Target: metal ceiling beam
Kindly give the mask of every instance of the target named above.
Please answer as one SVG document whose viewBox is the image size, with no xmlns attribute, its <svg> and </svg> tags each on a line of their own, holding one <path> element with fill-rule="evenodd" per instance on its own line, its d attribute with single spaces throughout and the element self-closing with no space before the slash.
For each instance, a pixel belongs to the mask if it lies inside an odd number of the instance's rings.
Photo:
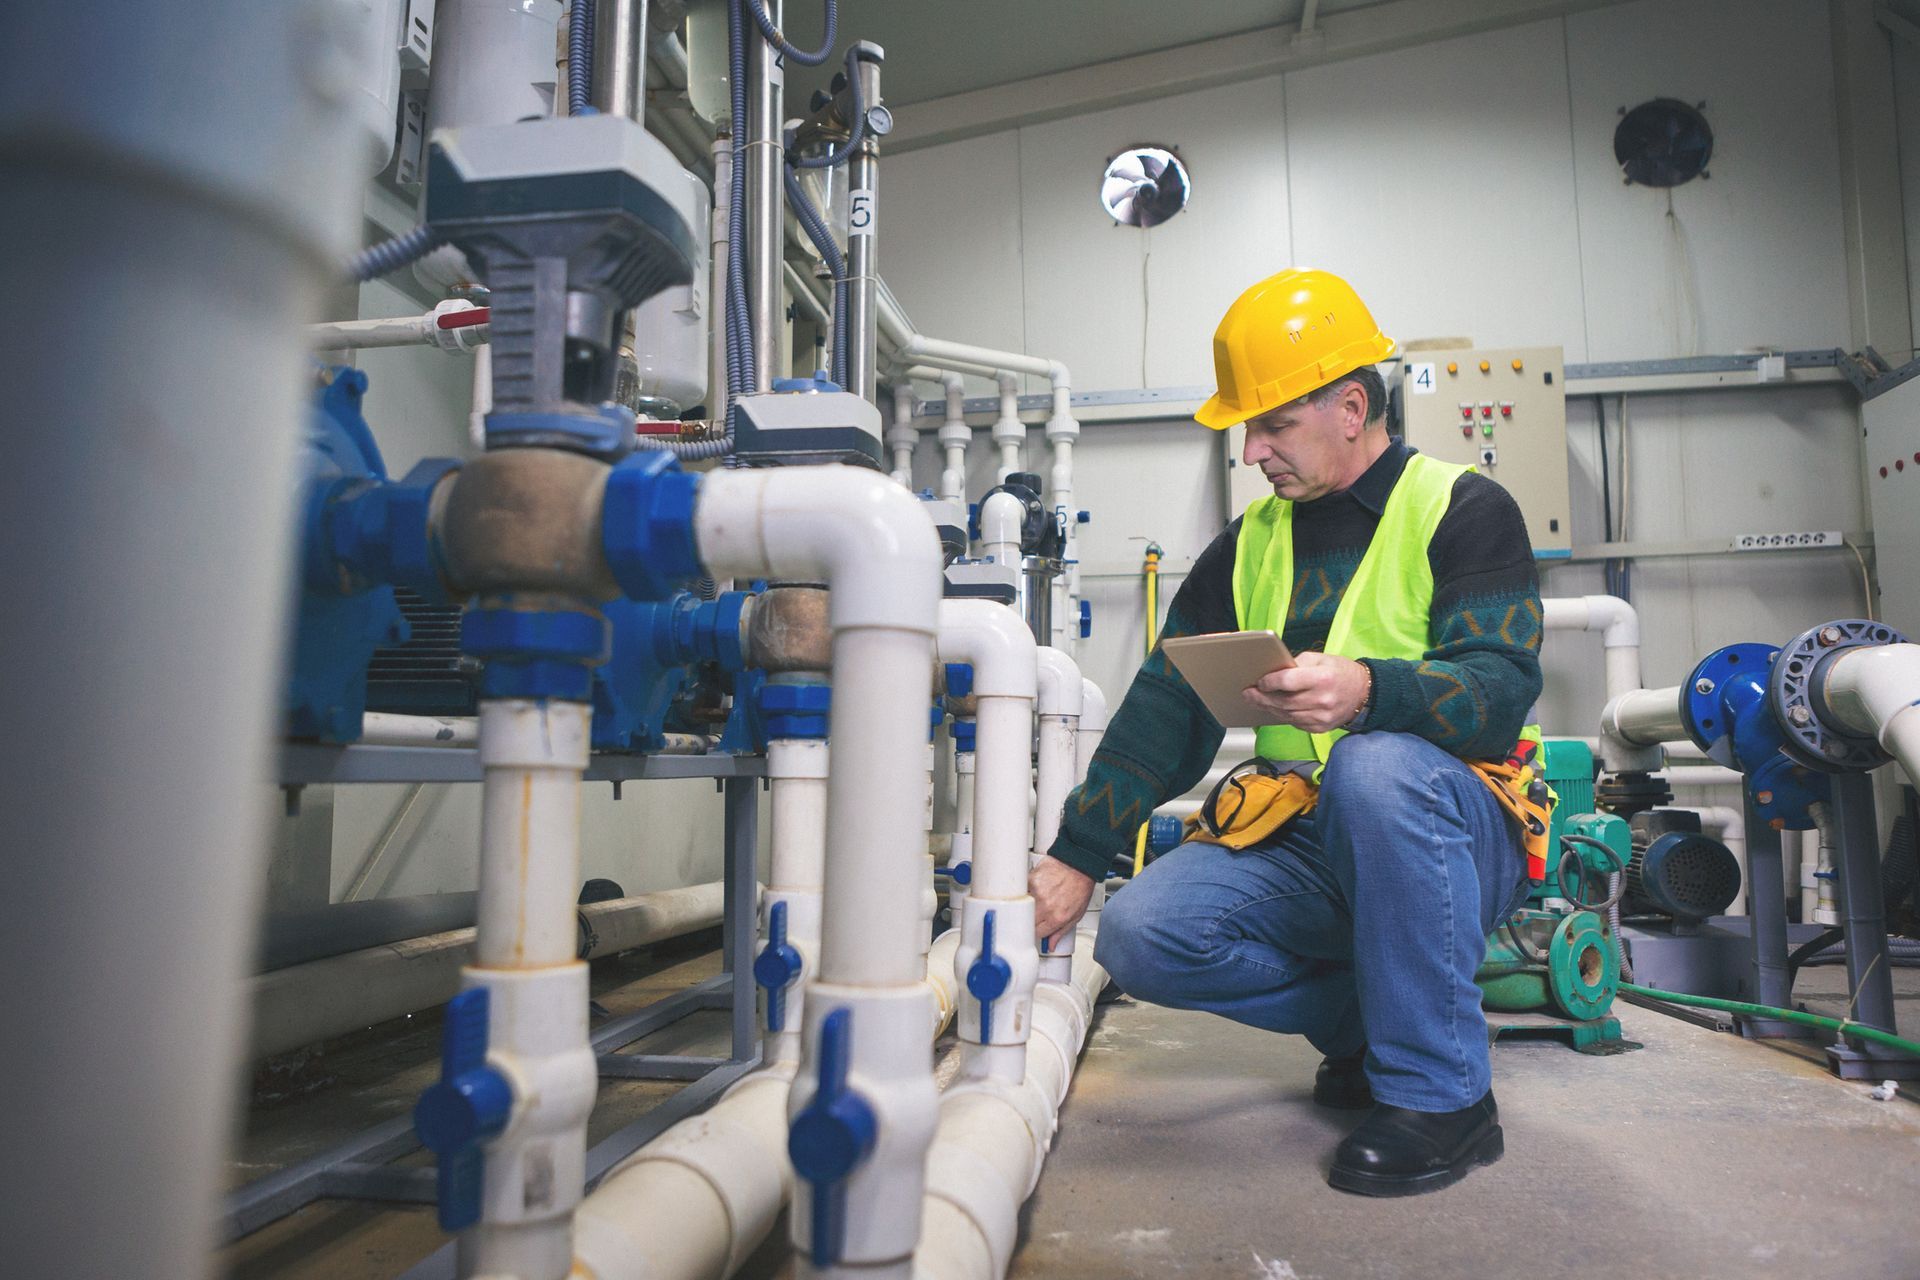
<svg viewBox="0 0 1920 1280">
<path fill-rule="evenodd" d="M 1355 10 L 1321 14 L 1303 41 L 1300 24 L 1288 24 L 1199 42 L 911 104 L 897 109 L 897 125 L 886 146 L 893 154 L 1049 120 L 1417 45 L 1605 7 L 1626 0 L 1394 0 Z"/>
</svg>

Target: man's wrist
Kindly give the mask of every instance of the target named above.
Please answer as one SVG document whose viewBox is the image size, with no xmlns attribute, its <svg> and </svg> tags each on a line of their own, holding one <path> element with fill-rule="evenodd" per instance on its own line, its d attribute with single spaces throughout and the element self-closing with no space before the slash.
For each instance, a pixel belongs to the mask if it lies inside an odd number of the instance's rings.
<svg viewBox="0 0 1920 1280">
<path fill-rule="evenodd" d="M 1104 872 L 1111 861 L 1110 857 L 1104 859 L 1098 854 L 1058 840 L 1045 856 L 1080 874 L 1091 882 L 1097 882 L 1104 879 Z"/>
<path fill-rule="evenodd" d="M 1365 660 L 1358 660 L 1357 664 L 1363 673 L 1364 685 L 1359 702 L 1351 715 L 1342 727 L 1350 731 L 1358 728 L 1363 724 L 1372 705 L 1374 688 L 1372 667 Z"/>
</svg>

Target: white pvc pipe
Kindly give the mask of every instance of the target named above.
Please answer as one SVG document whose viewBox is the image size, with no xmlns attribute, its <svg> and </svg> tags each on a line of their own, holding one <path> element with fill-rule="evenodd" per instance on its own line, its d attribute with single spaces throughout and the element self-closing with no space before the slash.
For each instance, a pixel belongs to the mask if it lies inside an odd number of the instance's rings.
<svg viewBox="0 0 1920 1280">
<path fill-rule="evenodd" d="M 488 1062 L 509 1077 L 514 1106 L 508 1128 L 486 1146 L 481 1220 L 459 1240 L 463 1275 L 513 1275 L 524 1280 L 564 1280 L 573 1266 L 571 1215 L 585 1181 L 586 1123 L 597 1088 L 597 1069 L 587 1033 L 588 965 L 576 959 L 582 776 L 588 757 L 592 708 L 583 703 L 510 699 L 481 702 L 480 753 L 483 772 L 480 867 L 474 961 L 463 973 L 464 984 L 490 992 Z"/>
<path fill-rule="evenodd" d="M 998 451 L 997 483 L 1004 483 L 1009 474 L 1024 470 L 1024 451 L 1026 443 L 1026 428 L 1018 416 L 1018 393 L 1020 382 L 1018 374 L 1003 371 L 996 375 L 998 394 L 998 415 L 992 427 L 992 439 Z"/>
<path fill-rule="evenodd" d="M 735 1273 L 764 1240 L 792 1193 L 792 1173 L 787 1151 L 787 1101 L 797 1062 L 773 1062 L 738 1082 L 711 1108 L 674 1126 L 611 1171 L 577 1211 L 575 1221 L 576 1262 L 582 1273 L 600 1280 L 712 1280 Z M 935 1015 L 932 1036 L 937 1037 L 952 1017 L 957 996 L 952 958 L 960 936 L 950 929 L 932 944 L 926 976 Z"/>
<path fill-rule="evenodd" d="M 1834 865 L 1837 836 L 1836 823 L 1830 804 L 1816 801 L 1808 807 L 1814 821 L 1817 844 L 1816 868 L 1814 876 L 1814 908 L 1810 918 L 1812 922 L 1829 926 L 1842 923 L 1836 890 L 1837 880 Z"/>
<path fill-rule="evenodd" d="M 775 903 L 785 903 L 787 941 L 801 957 L 801 970 L 784 994 L 785 1014 L 781 1030 L 765 1032 L 764 1063 L 798 1063 L 800 1056 L 806 990 L 818 970 L 822 897 L 826 859 L 826 825 L 829 749 L 824 739 L 771 739 L 768 745 L 770 860 L 768 886 L 762 900 L 760 931 L 764 945 Z"/>
<path fill-rule="evenodd" d="M 1544 629 L 1581 631 L 1601 634 L 1606 666 L 1606 695 L 1611 699 L 1641 687 L 1639 619 L 1633 606 L 1623 599 L 1610 595 L 1590 595 L 1579 597 L 1542 599 Z"/>
<path fill-rule="evenodd" d="M 964 418 L 964 380 L 960 374 L 949 372 L 943 380 L 946 415 L 937 435 L 944 454 L 944 466 L 940 480 L 939 497 L 964 500 L 967 474 L 967 451 L 972 439 L 972 431 Z"/>
<path fill-rule="evenodd" d="M 1052 647 L 1038 649 L 1039 694 L 1037 704 L 1039 722 L 1035 794 L 1033 857 L 1045 856 L 1057 835 L 1064 805 L 1078 777 L 1078 722 L 1084 707 L 1084 683 L 1079 669 L 1071 657 Z M 1040 964 L 1041 982 L 1067 982 L 1075 940 L 1071 931 L 1063 941 L 1043 952 Z"/>
<path fill-rule="evenodd" d="M 1826 671 L 1824 689 L 1827 705 L 1843 727 L 1858 735 L 1872 735 L 1900 764 L 1910 779 L 1920 783 L 1920 686 L 1920 644 L 1891 644 L 1849 650 L 1833 661 Z"/>
<path fill-rule="evenodd" d="M 1026 514 L 1022 503 L 1010 493 L 1002 491 L 990 494 L 981 504 L 979 518 L 981 549 L 984 558 L 998 564 L 1010 565 L 1018 574 L 1021 564 L 1021 530 Z"/>
<path fill-rule="evenodd" d="M 475 929 L 464 928 L 351 952 L 260 974 L 250 980 L 247 1002 L 252 1009 L 251 1055 L 259 1059 L 443 1004 L 461 990 L 462 970 L 472 959 Z M 723 901 L 722 886 L 715 882 L 591 904 L 579 908 L 597 942 L 592 955 L 609 955 L 720 924 Z"/>
<path fill-rule="evenodd" d="M 874 1148 L 847 1179 L 846 1241 L 842 1264 L 901 1273 L 917 1240 L 925 1154 L 938 1102 L 924 1036 L 933 1015 L 916 928 L 924 843 L 922 777 L 929 672 L 943 580 L 941 547 L 920 503 L 885 476 L 864 469 L 829 466 L 707 472 L 694 511 L 696 543 L 705 566 L 715 574 L 827 581 L 833 641 L 832 773 L 828 785 L 828 837 L 819 979 L 809 992 L 804 1028 L 805 1064 L 816 1062 L 820 1024 L 829 1013 L 847 1009 L 852 1028 L 850 1081 L 879 1118 Z M 805 1250 L 810 1240 L 811 1192 L 801 1188 L 791 1218 L 793 1242 Z M 790 1116 L 806 1108 L 818 1083 L 804 1066 L 789 1099 Z"/>
<path fill-rule="evenodd" d="M 1108 706 L 1104 693 L 1096 683 L 1089 678 L 1083 678 L 1083 704 L 1081 716 L 1077 726 L 1075 785 L 1085 780 L 1094 754 L 1098 750 L 1108 723 Z"/>
<path fill-rule="evenodd" d="M 472 371 L 468 420 L 468 442 L 471 450 L 476 454 L 485 450 L 487 436 L 485 423 L 492 406 L 492 346 L 489 344 L 475 349 Z"/>
<path fill-rule="evenodd" d="M 1745 778 L 1739 771 L 1716 765 L 1684 765 L 1669 767 L 1663 771 L 1670 786 L 1679 787 L 1701 787 L 1744 786 Z"/>
<path fill-rule="evenodd" d="M 309 325 L 309 345 L 316 350 L 372 349 L 420 345 L 435 346 L 447 352 L 471 351 L 490 342 L 490 325 L 485 322 L 474 324 L 449 324 L 446 317 L 481 309 L 476 304 L 462 300 L 446 300 L 424 315 L 332 322 Z"/>
<path fill-rule="evenodd" d="M 971 885 L 957 924 L 962 937 L 953 960 L 960 983 L 983 954 L 988 920 L 994 923 L 994 954 L 1009 966 L 1009 982 L 993 1001 L 984 1031 L 981 1002 L 969 991 L 961 1005 L 959 1031 L 968 1048 L 964 1070 L 970 1078 L 1022 1079 L 1038 964 L 1034 903 L 1028 892 L 1028 844 L 1024 804 L 1038 675 L 1037 647 L 1023 620 L 1009 608 L 990 600 L 952 599 L 941 602 L 940 660 L 971 665 L 977 716 Z"/>
<path fill-rule="evenodd" d="M 886 443 L 892 451 L 893 464 L 891 478 L 897 483 L 910 489 L 912 485 L 912 468 L 913 454 L 918 442 L 918 430 L 914 423 L 917 401 L 910 381 L 903 378 L 891 383 L 893 415 L 886 437 Z"/>
<path fill-rule="evenodd" d="M 1097 916 L 1078 931 L 1087 945 L 1079 948 L 1068 982 L 1041 985 L 1035 997 L 1034 1028 L 1025 1072 L 1020 1082 L 984 1081 L 955 1084 L 941 1100 L 939 1127 L 928 1158 L 924 1232 L 914 1259 L 914 1280 L 998 1280 L 1006 1274 L 1019 1234 L 1019 1210 L 1036 1186 L 1058 1124 L 1060 1110 L 1092 1021 L 1094 1003 L 1107 977 L 1092 957 Z"/>
<path fill-rule="evenodd" d="M 473 747 L 478 741 L 478 719 L 473 717 L 434 717 L 370 711 L 363 714 L 360 743 L 368 745 Z"/>
</svg>

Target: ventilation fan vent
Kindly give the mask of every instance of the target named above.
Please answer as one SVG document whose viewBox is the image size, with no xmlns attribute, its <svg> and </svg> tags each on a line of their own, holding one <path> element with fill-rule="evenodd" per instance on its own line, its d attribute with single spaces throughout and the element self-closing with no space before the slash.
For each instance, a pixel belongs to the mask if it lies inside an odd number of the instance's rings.
<svg viewBox="0 0 1920 1280">
<path fill-rule="evenodd" d="M 1117 223 L 1150 228 L 1165 222 L 1184 210 L 1190 196 L 1190 181 L 1185 165 L 1168 149 L 1152 146 L 1140 146 L 1123 151 L 1109 162 L 1103 176 L 1100 194 L 1102 206 Z"/>
<path fill-rule="evenodd" d="M 1711 177 L 1707 170 L 1713 147 L 1713 131 L 1701 111 L 1704 103 L 1693 105 L 1671 98 L 1657 98 L 1623 112 L 1614 136 L 1614 152 L 1628 183 L 1671 189 L 1698 177 Z"/>
</svg>

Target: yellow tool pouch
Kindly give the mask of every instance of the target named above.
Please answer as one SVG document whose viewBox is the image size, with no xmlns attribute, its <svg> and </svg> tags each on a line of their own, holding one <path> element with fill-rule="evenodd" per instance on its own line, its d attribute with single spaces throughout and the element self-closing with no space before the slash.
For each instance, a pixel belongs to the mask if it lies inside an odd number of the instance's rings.
<svg viewBox="0 0 1920 1280">
<path fill-rule="evenodd" d="M 1184 840 L 1211 843 L 1235 850 L 1245 849 L 1269 838 L 1297 816 L 1315 808 L 1318 789 L 1310 779 L 1263 758 L 1254 758 L 1235 766 L 1210 793 L 1197 812 L 1186 819 Z"/>
<path fill-rule="evenodd" d="M 1518 764 L 1510 762 L 1472 761 L 1470 766 L 1488 787 L 1501 805 L 1520 826 L 1529 878 L 1536 882 L 1544 881 L 1552 806 L 1556 798 L 1544 780 L 1530 763 Z"/>
</svg>

